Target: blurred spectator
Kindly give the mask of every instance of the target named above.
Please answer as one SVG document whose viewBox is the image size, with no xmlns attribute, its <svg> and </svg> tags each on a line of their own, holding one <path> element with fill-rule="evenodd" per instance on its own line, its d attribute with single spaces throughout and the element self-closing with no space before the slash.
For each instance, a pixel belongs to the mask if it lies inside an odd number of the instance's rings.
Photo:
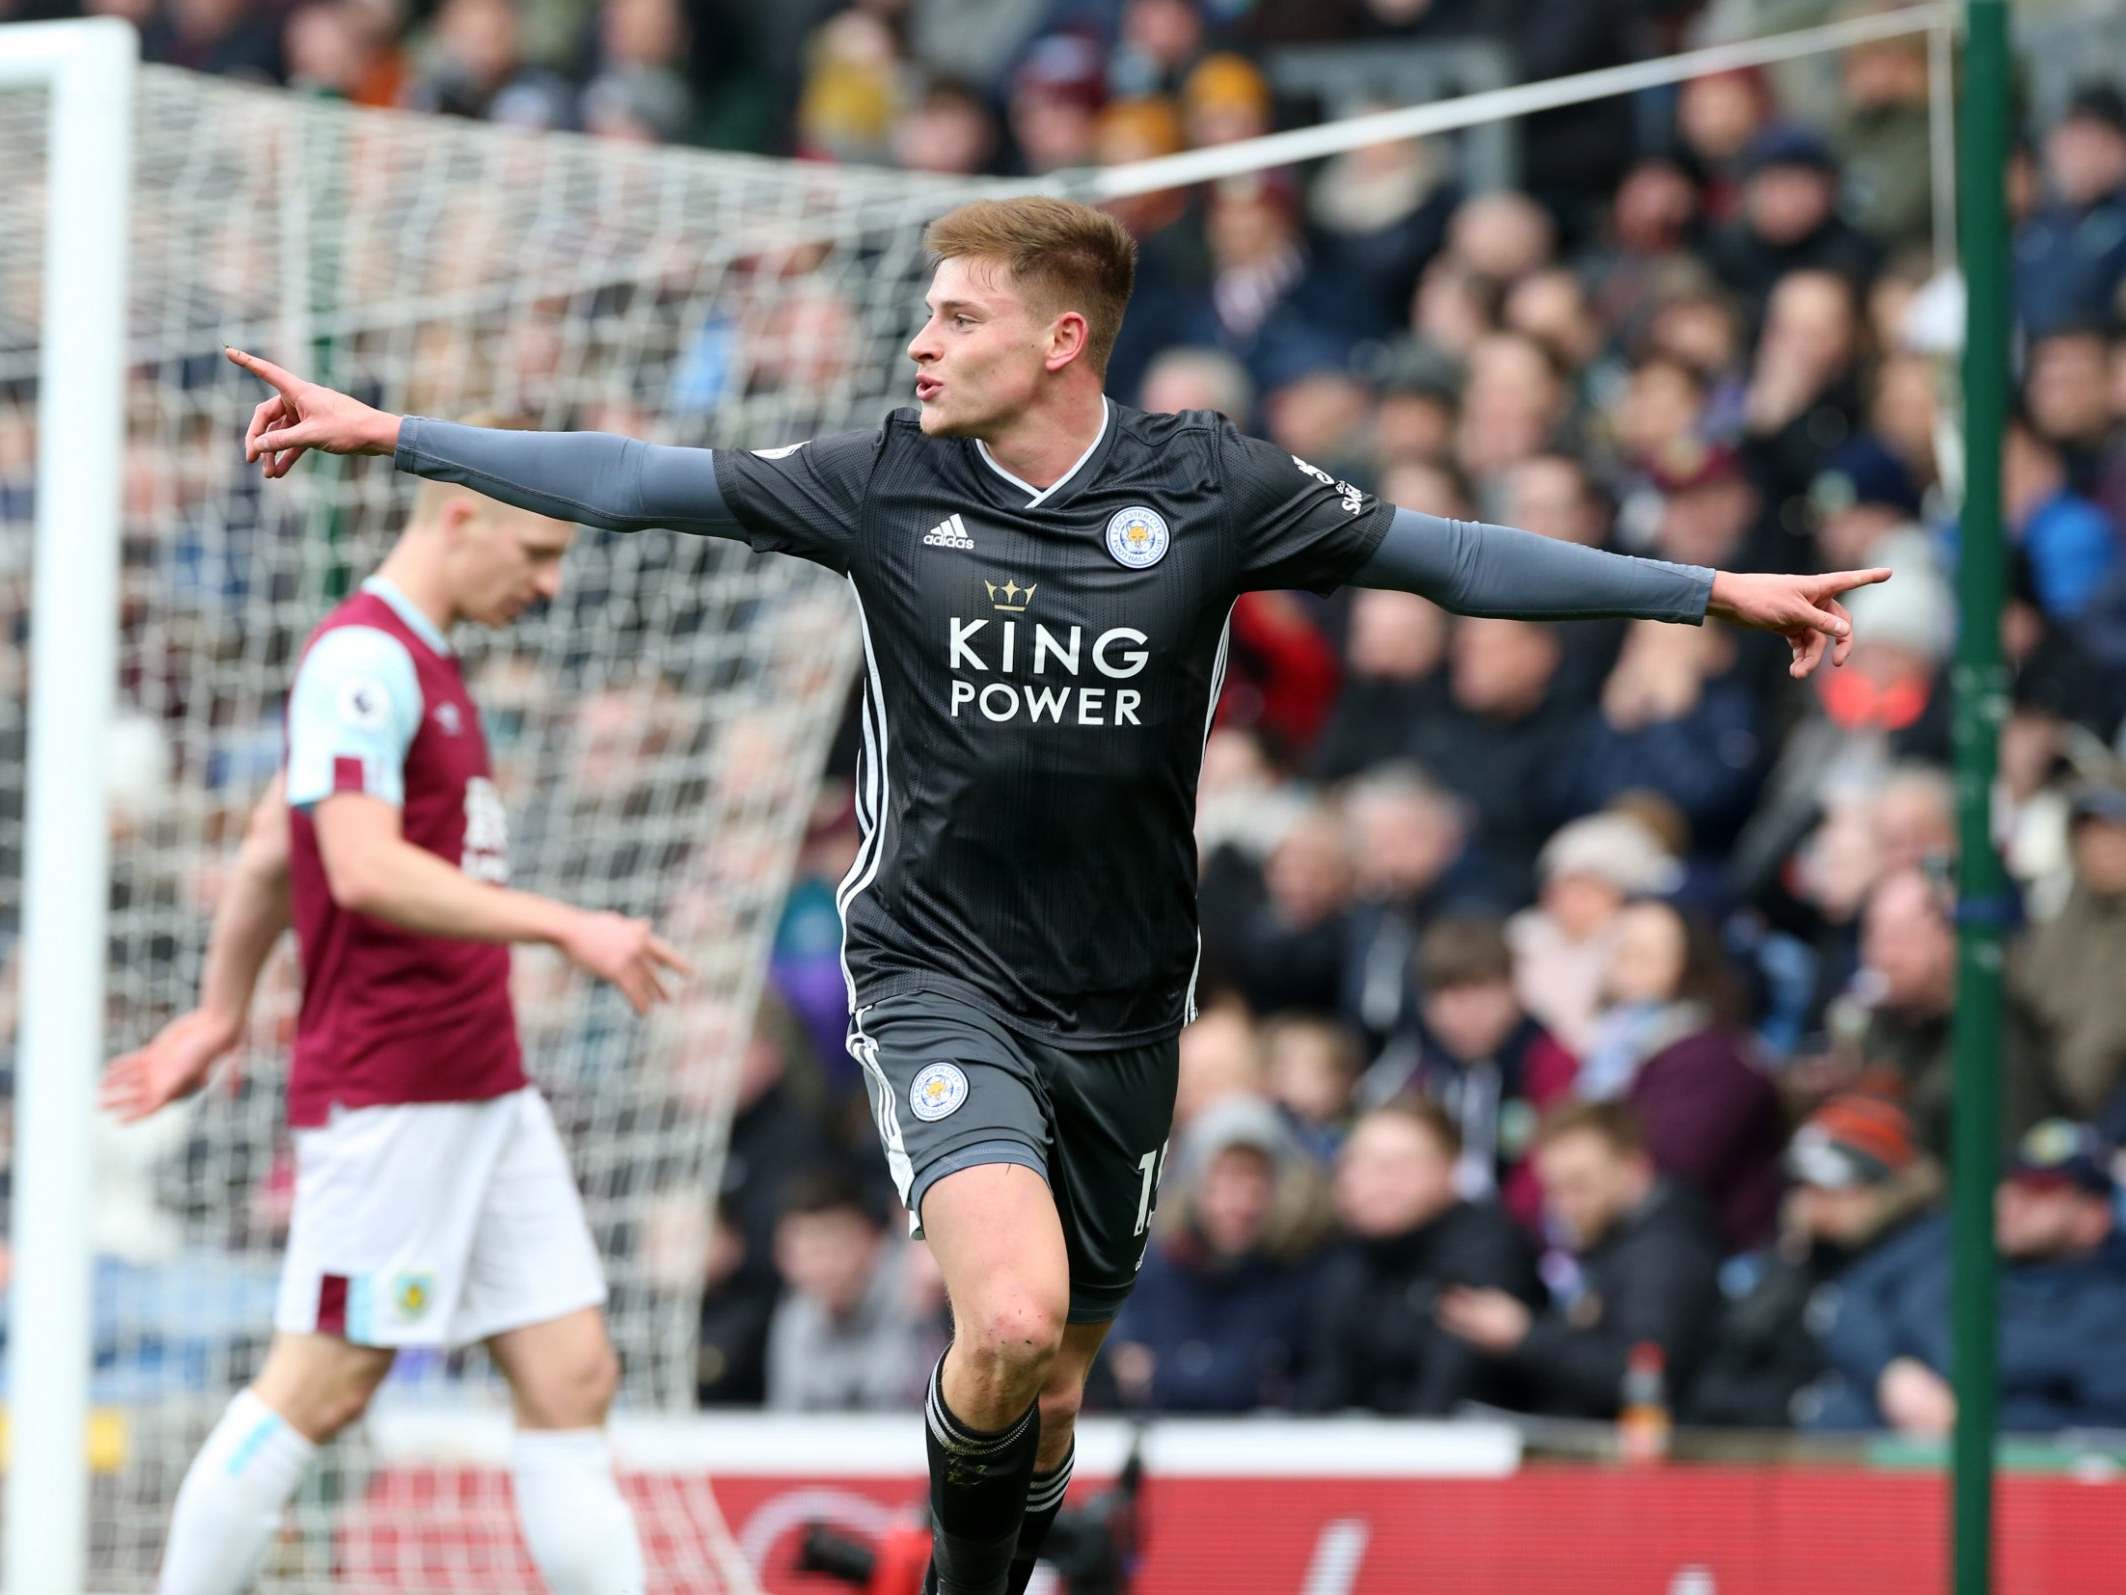
<svg viewBox="0 0 2126 1595">
<path fill-rule="evenodd" d="M 1787 537 L 1757 551 L 1769 568 L 1792 569 L 1804 555 L 1792 540 L 1808 536 L 1807 493 L 1832 454 L 1859 430 L 1862 423 L 1859 305 L 1852 282 L 1832 271 L 1800 270 L 1781 276 L 1772 290 L 1745 397 L 1745 457 L 1773 525 Z"/>
<path fill-rule="evenodd" d="M 1926 38 L 1916 34 L 1857 44 L 1840 53 L 1839 62 L 1843 77 L 1842 111 L 1837 138 L 1849 210 L 1856 224 L 1886 248 L 1930 244 L 1934 211 L 1930 82 Z"/>
<path fill-rule="evenodd" d="M 406 93 L 410 109 L 485 119 L 524 129 L 561 129 L 573 126 L 573 91 L 562 77 L 527 62 L 521 50 L 522 15 L 516 0 L 445 0 L 436 14 L 433 49 Z"/>
<path fill-rule="evenodd" d="M 1685 149 L 1705 175 L 1706 214 L 1718 222 L 1728 222 L 1740 211 L 1746 150 L 1772 117 L 1776 101 L 1761 68 L 1744 68 L 1689 78 L 1678 89 L 1677 124 Z"/>
<path fill-rule="evenodd" d="M 1353 881 L 1352 861 L 1341 812 L 1325 800 L 1296 811 L 1270 850 L 1258 885 L 1238 872 L 1228 872 L 1229 888 L 1206 881 L 1217 913 L 1204 924 L 1205 955 L 1241 989 L 1255 1013 L 1268 1014 L 1293 1009 L 1333 1011 L 1339 997 Z"/>
<path fill-rule="evenodd" d="M 1734 976 L 1712 934 L 1663 902 L 1640 902 L 1622 909 L 1605 987 L 1606 1002 L 1581 1061 L 1575 1092 L 1586 1100 L 1626 1100 L 1634 1111 L 1657 1169 L 1696 1190 L 1710 1206 L 1723 1246 L 1732 1253 L 1757 1246 L 1770 1235 L 1780 1190 L 1779 1162 L 1786 1131 L 1771 1080 L 1745 1052 Z"/>
<path fill-rule="evenodd" d="M 903 169 L 949 175 L 975 175 L 990 170 L 998 144 L 998 127 L 986 103 L 973 89 L 953 79 L 933 80 L 907 114 L 898 121 L 894 131 L 894 159 Z"/>
<path fill-rule="evenodd" d="M 1411 725 L 1445 705 L 1447 689 L 1442 670 L 1449 631 L 1446 614 L 1418 595 L 1383 589 L 1359 589 L 1350 598 L 1344 681 L 1315 752 L 1314 771 L 1324 779 L 1339 779 L 1402 755 Z"/>
<path fill-rule="evenodd" d="M 1777 1242 L 1728 1271 L 1733 1277 L 1713 1352 L 1694 1383 L 1688 1417 L 1695 1423 L 1766 1429 L 1784 1428 L 1812 1419 L 1825 1394 L 1817 1386 L 1829 1370 L 1820 1331 L 1837 1306 L 1843 1278 L 1925 1219 L 1942 1191 L 1939 1169 L 1916 1149 L 1909 1119 L 1899 1107 L 1878 1098 L 1854 1094 L 1834 1097 L 1811 1115 L 1794 1137 L 1787 1164 L 1795 1184 L 1786 1198 Z"/>
<path fill-rule="evenodd" d="M 1621 1103 L 1592 1103 L 1564 1108 L 1543 1127 L 1534 1152 L 1549 1217 L 1571 1252 L 1572 1271 L 1550 1308 L 1536 1314 L 1525 1302 L 1497 1289 L 1449 1290 L 1438 1304 L 1441 1325 L 1522 1381 L 1530 1410 L 1562 1416 L 1610 1419 L 1617 1411 L 1632 1349 L 1646 1342 L 1661 1347 L 1671 1389 L 1686 1392 L 1710 1343 L 1717 1302 L 1717 1244 L 1692 1194 L 1659 1178 L 1636 1119 Z"/>
<path fill-rule="evenodd" d="M 1541 1219 L 1541 1194 L 1528 1159 L 1539 1118 L 1570 1095 L 1579 1064 L 1525 1009 L 1515 990 L 1513 953 L 1497 920 L 1457 917 L 1437 920 L 1425 932 L 1414 961 L 1421 1003 L 1418 1025 L 1390 1045 L 1363 1080 L 1364 1093 L 1375 1102 L 1417 1093 L 1441 1104 L 1457 1124 L 1462 1146 L 1456 1170 L 1456 1189 L 1467 1199 L 1497 1198 L 1522 1226 L 1534 1232 Z"/>
<path fill-rule="evenodd" d="M 1165 351 L 1154 360 L 1145 375 L 1140 406 L 1154 413 L 1178 413 L 1191 410 L 1214 410 L 1241 424 L 1253 410 L 1253 390 L 1245 369 L 1234 358 L 1218 350 L 1182 346 Z"/>
<path fill-rule="evenodd" d="M 1530 887 L 1530 861 L 1560 817 L 1550 773 L 1574 711 L 1556 682 L 1564 645 L 1555 629 L 1521 620 L 1463 618 L 1456 623 L 1451 636 L 1450 699 L 1444 710 L 1413 725 L 1408 747 L 1420 764 L 1465 801 L 1498 891 L 1508 901 L 1525 900 Z"/>
<path fill-rule="evenodd" d="M 2116 529 L 2126 528 L 2126 428 L 2110 399 L 2115 346 L 2126 348 L 2104 322 L 2064 326 L 2030 343 L 2023 401 L 2033 430 L 2061 449 L 2070 486 L 2097 503 Z"/>
<path fill-rule="evenodd" d="M 1437 147 L 1424 141 L 1410 140 L 1364 147 L 1333 158 L 1325 165 L 1310 194 L 1309 215 L 1336 259 L 1363 281 L 1373 302 L 1384 305 L 1407 304 L 1416 287 L 1419 274 L 1444 243 L 1448 218 L 1458 198 L 1447 161 Z"/>
<path fill-rule="evenodd" d="M 202 72 L 266 82 L 279 82 L 283 74 L 280 19 L 275 13 L 242 0 L 169 0 L 149 11 L 141 25 L 141 59 Z"/>
<path fill-rule="evenodd" d="M 1712 239 L 1708 254 L 1721 279 L 1741 298 L 1747 319 L 1754 326 L 1762 319 L 1776 282 L 1797 271 L 1833 272 L 1855 287 L 1870 277 L 1881 262 L 1881 248 L 1838 213 L 1838 163 L 1828 143 L 1816 132 L 1795 123 L 1776 123 L 1753 133 L 1743 155 L 1744 182 L 1739 216 Z"/>
<path fill-rule="evenodd" d="M 1203 58 L 1185 77 L 1180 92 L 1189 145 L 1202 148 L 1258 137 L 1271 131 L 1272 98 L 1268 82 L 1257 67 L 1241 55 L 1220 52 Z"/>
<path fill-rule="evenodd" d="M 1255 1095 L 1233 1095 L 1197 1115 L 1162 1180 L 1162 1205 L 1137 1283 L 1116 1324 L 1109 1358 L 1129 1403 L 1163 1413 L 1231 1413 L 1290 1405 L 1306 1348 L 1314 1247 L 1327 1225 L 1324 1183 L 1269 1101 Z"/>
<path fill-rule="evenodd" d="M 2078 90 L 2044 141 L 2044 173 L 2049 200 L 2022 227 L 2016 241 L 2016 311 L 2033 332 L 2046 333 L 2061 325 L 2117 316 L 2117 293 L 2126 279 L 2126 93 L 2113 83 L 2093 82 Z"/>
<path fill-rule="evenodd" d="M 1361 1117 L 1338 1158 L 1335 1206 L 1348 1239 L 1329 1260 L 1314 1293 L 1307 1368 L 1298 1402 L 1304 1410 L 1323 1412 L 1359 1407 L 1383 1413 L 1438 1417 L 1466 1399 L 1498 1400 L 1510 1393 L 1511 1384 L 1435 1320 L 1435 1309 L 1450 1291 L 1473 1288 L 1528 1313 L 1542 1296 L 1526 1241 L 1496 1205 L 1465 1202 L 1456 1193 L 1454 1175 L 1461 1152 L 1459 1133 L 1444 1109 L 1422 1099 L 1407 1099 L 1372 1109 Z"/>
<path fill-rule="evenodd" d="M 1514 915 L 1507 926 L 1514 953 L 1517 988 L 1524 1007 L 1576 1055 L 1594 1040 L 1595 1018 L 1612 959 L 1619 914 L 1630 897 L 1662 895 L 1682 884 L 1681 868 L 1643 821 L 1620 814 L 1608 813 L 1581 818 L 1559 829 L 1545 845 L 1537 865 L 1542 884 L 1537 904 Z"/>
<path fill-rule="evenodd" d="M 1339 1148 L 1349 1123 L 1362 1057 L 1357 1038 L 1346 1026 L 1333 1019 L 1291 1015 L 1272 1020 L 1264 1028 L 1262 1045 L 1269 1093 L 1302 1149 L 1326 1163 Z"/>
<path fill-rule="evenodd" d="M 1425 923 L 1447 906 L 1464 906 L 1484 896 L 1466 849 L 1466 823 L 1459 805 L 1412 765 L 1380 764 L 1352 783 L 1345 793 L 1344 809 L 1356 871 L 1356 901 L 1348 917 L 1340 1011 L 1377 1045 L 1415 1017 L 1415 992 L 1411 989 L 1412 954 Z"/>
<path fill-rule="evenodd" d="M 927 1369 L 944 1339 L 941 1319 L 911 1310 L 904 1270 L 915 1249 L 912 1243 L 887 1242 L 882 1223 L 854 1181 L 836 1169 L 796 1176 L 789 1187 L 775 1233 L 775 1260 L 788 1288 L 769 1330 L 767 1407 L 784 1412 L 892 1411 L 917 1398 Z"/>
<path fill-rule="evenodd" d="M 2067 623 L 2075 620 L 2122 563 L 2121 536 L 2100 507 L 2073 490 L 2067 471 L 2067 456 L 2059 444 L 2041 435 L 2031 424 L 2019 418 L 2009 426 L 2003 464 L 2003 490 L 2009 531 L 2031 562 L 2038 597 L 2047 616 Z"/>
<path fill-rule="evenodd" d="M 1009 126 L 1024 170 L 1031 176 L 1090 164 L 1094 155 L 1099 113 L 1107 98 L 1105 67 L 1097 41 L 1080 32 L 1056 32 L 1034 41 L 1014 75 L 1008 107 Z"/>
<path fill-rule="evenodd" d="M 1874 437 L 1863 434 L 1834 453 L 1810 486 L 1808 500 L 1814 523 L 1815 542 L 1825 569 L 1869 568 L 1888 537 L 1916 531 L 1922 508 L 1920 491 L 1907 466 Z"/>
<path fill-rule="evenodd" d="M 803 87 L 796 112 L 798 153 L 837 160 L 882 162 L 891 155 L 893 134 L 906 86 L 897 43 L 886 21 L 864 9 L 849 9 L 824 22 L 806 43 Z"/>
<path fill-rule="evenodd" d="M 1240 360 L 1261 393 L 1320 371 L 1343 372 L 1357 339 L 1382 329 L 1361 287 L 1338 268 L 1313 256 L 1301 225 L 1299 192 L 1292 178 L 1280 170 L 1221 179 L 1212 188 L 1205 219 L 1212 268 L 1208 295 L 1181 330 L 1186 341 L 1225 349 Z"/>
<path fill-rule="evenodd" d="M 1259 1030 L 1243 1004 L 1228 996 L 1204 1000 L 1199 1017 L 1182 1031 L 1178 1043 L 1178 1075 L 1173 1134 L 1180 1137 L 1212 1104 L 1235 1095 L 1261 1096 L 1267 1085 Z"/>
<path fill-rule="evenodd" d="M 1765 769 L 1756 696 L 1736 668 L 1732 636 L 1712 627 L 1689 628 L 1639 621 L 1630 628 L 1623 651 L 1602 685 L 1596 713 L 1578 721 L 1560 752 L 1557 779 L 1566 812 L 1587 813 L 1602 809 L 1627 792 L 1651 791 L 1668 800 L 1688 822 L 1692 854 L 1709 862 L 1722 858 L 1749 814 Z"/>
<path fill-rule="evenodd" d="M 2068 1112 L 2093 1122 L 2126 1123 L 2126 1002 L 2119 1001 L 2119 979 L 2126 966 L 2126 785 L 2115 779 L 2087 783 L 2073 797 L 2070 812 L 2074 885 L 2058 916 L 2033 928 L 2014 954 L 2012 989 L 2029 1010 L 2044 1036 L 2044 1048 Z"/>
<path fill-rule="evenodd" d="M 1885 874 L 1870 894 L 1863 919 L 1861 972 L 1854 987 L 1868 1014 L 1860 1043 L 1861 1063 L 1869 1079 L 1897 1092 L 1911 1111 L 1922 1144 L 1938 1156 L 1947 1156 L 1951 1113 L 1952 1041 L 1950 1030 L 1956 986 L 1956 945 L 1941 886 L 1915 867 Z M 2000 1063 L 2002 1131 L 2010 1141 L 2054 1108 L 2054 1086 L 2019 1012 L 2012 1009 L 2005 1023 Z"/>
<path fill-rule="evenodd" d="M 2008 1432 L 2126 1427 L 2126 1364 L 2113 1352 L 2126 1328 L 2126 1239 L 2120 1232 L 2108 1147 L 2086 1126 L 2055 1120 L 2036 1126 L 2023 1141 L 1996 1198 L 1994 1234 L 2003 1262 L 1999 1280 L 1998 1422 Z M 1912 1437 L 1947 1440 L 1954 1426 L 1957 1402 L 1948 1381 L 1951 1352 L 1950 1252 L 1947 1221 L 1937 1218 L 1897 1234 L 1846 1273 L 1829 1315 L 1825 1341 L 1834 1375 L 1812 1427 L 1833 1431 L 1887 1427 Z"/>
</svg>

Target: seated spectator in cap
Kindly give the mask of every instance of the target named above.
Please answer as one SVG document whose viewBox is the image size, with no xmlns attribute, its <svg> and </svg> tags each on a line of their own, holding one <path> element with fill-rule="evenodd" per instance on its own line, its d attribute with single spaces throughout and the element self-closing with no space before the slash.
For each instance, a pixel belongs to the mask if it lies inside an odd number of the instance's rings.
<svg viewBox="0 0 2126 1595">
<path fill-rule="evenodd" d="M 1926 1222 L 1941 1193 L 1940 1169 L 1916 1148 L 1909 1119 L 1899 1107 L 1880 1098 L 1850 1093 L 1829 1099 L 1797 1131 L 1785 1161 L 1793 1183 L 1784 1201 L 1778 1237 L 1772 1245 L 1723 1271 L 1726 1297 L 1711 1354 L 1694 1385 L 1688 1415 L 1693 1423 L 1754 1428 L 1787 1428 L 1812 1418 L 1824 1396 L 1816 1387 L 1829 1370 L 1818 1327 L 1834 1306 L 1842 1277 L 1908 1230 Z"/>
<path fill-rule="evenodd" d="M 1601 684 L 1596 708 L 1573 727 L 1560 751 L 1554 779 L 1566 812 L 1589 813 L 1603 809 L 1630 791 L 1650 791 L 1668 800 L 1688 823 L 1692 859 L 1717 864 L 1747 819 L 1768 763 L 1757 696 L 1737 665 L 1736 642 L 1726 631 L 1639 621 L 1629 627 L 1621 654 Z"/>
<path fill-rule="evenodd" d="M 1233 1413 L 1291 1405 L 1305 1354 L 1318 1244 L 1328 1225 L 1326 1183 L 1271 1103 L 1258 1095 L 1235 1095 L 1206 1108 L 1179 1140 L 1161 1180 L 1159 1210 L 1134 1289 L 1116 1324 L 1109 1353 L 1118 1383 L 1135 1404 L 1163 1413 Z"/>
<path fill-rule="evenodd" d="M 1624 1100 L 1634 1109 L 1657 1169 L 1694 1189 L 1707 1202 L 1726 1250 L 1740 1252 L 1765 1242 L 1771 1233 L 1780 1187 L 1779 1162 L 1786 1131 L 1773 1084 L 1748 1051 L 1735 975 L 1713 934 L 1666 903 L 1643 900 L 1622 909 L 1592 1041 L 1582 1053 L 1575 1093 L 1585 1100 Z"/>
<path fill-rule="evenodd" d="M 775 1235 L 775 1260 L 787 1288 L 769 1329 L 767 1407 L 780 1411 L 829 1412 L 888 1410 L 905 1403 L 922 1384 L 924 1361 L 941 1335 L 930 1316 L 911 1311 L 904 1274 L 914 1247 L 887 1239 L 883 1223 L 853 1179 L 838 1170 L 824 1169 L 791 1182 Z"/>
<path fill-rule="evenodd" d="M 1537 866 L 1541 892 L 1535 905 L 1512 916 L 1506 930 L 1514 952 L 1516 984 L 1523 1006 L 1577 1056 L 1591 1043 L 1623 907 L 1633 897 L 1664 895 L 1683 884 L 1682 867 L 1647 824 L 1634 817 L 1612 812 L 1588 816 L 1561 827 L 1544 845 Z"/>
<path fill-rule="evenodd" d="M 1445 909 L 1479 906 L 1486 898 L 1481 865 L 1468 851 L 1468 821 L 1461 805 L 1412 763 L 1380 764 L 1349 784 L 1343 798 L 1356 872 L 1356 896 L 1348 922 L 1340 1011 L 1368 1040 L 1372 1051 L 1415 1020 L 1418 986 L 1413 985 L 1411 956 L 1424 925 Z"/>
<path fill-rule="evenodd" d="M 1007 118 L 1023 172 L 1033 175 L 1090 165 L 1095 153 L 1099 114 L 1108 97 L 1103 50 L 1089 33 L 1059 30 L 1034 40 L 1013 76 L 1007 107 Z"/>
<path fill-rule="evenodd" d="M 1578 1065 L 1576 1059 L 1524 1009 L 1515 988 L 1513 955 L 1502 924 L 1494 919 L 1456 916 L 1431 923 L 1417 947 L 1414 968 L 1420 999 L 1416 1024 L 1392 1041 L 1361 1082 L 1362 1094 L 1375 1102 L 1417 1093 L 1439 1103 L 1455 1119 L 1463 1145 L 1456 1172 L 1457 1188 L 1467 1199 L 1497 1199 L 1531 1233 L 1541 1224 L 1541 1193 L 1527 1158 L 1540 1117 L 1570 1096 Z"/>
<path fill-rule="evenodd" d="M 1103 205 L 1130 233 L 1139 246 L 1129 312 L 1120 328 L 1108 367 L 1107 390 L 1122 396 L 1137 392 L 1156 356 L 1175 345 L 1181 327 L 1206 292 L 1210 276 L 1209 248 L 1204 232 L 1204 202 L 1200 188 L 1188 187 L 1115 197 Z M 1180 112 L 1171 100 L 1161 97 L 1139 97 L 1110 102 L 1099 115 L 1095 156 L 1102 168 L 1178 154 L 1185 146 Z M 1154 405 L 1141 401 L 1147 409 L 1216 408 L 1244 427 L 1252 416 L 1252 395 L 1242 405 Z"/>
<path fill-rule="evenodd" d="M 1271 131 L 1273 106 L 1270 85 L 1259 69 L 1243 55 L 1223 51 L 1205 57 L 1189 70 L 1181 85 L 1180 94 L 1189 147 L 1202 148 L 1259 137 Z"/>
<path fill-rule="evenodd" d="M 2019 320 L 2035 335 L 2064 324 L 2116 316 L 2118 291 L 2126 279 L 2126 96 L 2115 83 L 2091 82 L 2074 93 L 2064 115 L 2044 139 L 2043 162 L 2049 201 L 2021 227 L 2015 246 L 2015 298 Z"/>
<path fill-rule="evenodd" d="M 1373 425 L 1375 455 L 1385 468 L 1406 461 L 1438 461 L 1449 457 L 1458 421 L 1461 381 L 1460 367 L 1452 357 L 1412 337 L 1402 337 L 1385 346 L 1372 366 L 1379 393 Z"/>
<path fill-rule="evenodd" d="M 1708 253 L 1719 276 L 1743 301 L 1746 319 L 1753 327 L 1761 322 L 1776 282 L 1797 270 L 1834 272 L 1856 287 L 1870 278 L 1881 262 L 1881 248 L 1838 213 L 1838 162 L 1828 143 L 1815 132 L 1797 123 L 1773 123 L 1754 133 L 1743 154 L 1744 177 L 1740 215 L 1713 238 Z"/>
<path fill-rule="evenodd" d="M 1998 1422 L 2009 1433 L 2126 1427 L 2126 1360 L 2117 1353 L 2126 1336 L 2126 1236 L 2122 1236 L 2108 1145 L 2086 1125 L 2055 1119 L 2036 1126 L 2022 1141 L 1996 1196 L 1995 1239 L 2002 1261 L 1998 1284 Z M 1915 1438 L 1946 1439 L 1955 1427 L 1956 1401 L 1951 1384 L 1951 1257 L 1947 1220 L 1935 1217 L 1896 1236 L 1847 1271 L 1831 1304 L 1823 1339 L 1832 1371 L 1810 1428 L 1834 1431 L 1888 1428 Z"/>
<path fill-rule="evenodd" d="M 1634 1115 L 1620 1102 L 1569 1105 L 1544 1124 L 1536 1142 L 1535 1161 L 1545 1195 L 1546 1217 L 1570 1250 L 1571 1278 L 1540 1313 L 1503 1290 L 1478 1288 L 1450 1289 L 1439 1299 L 1438 1318 L 1445 1331 L 1466 1342 L 1494 1368 L 1520 1382 L 1527 1410 L 1550 1415 L 1604 1419 L 1616 1416 L 1633 1349 L 1648 1342 L 1662 1349 L 1670 1391 L 1685 1396 L 1709 1344 L 1718 1300 L 1718 1244 L 1694 1195 L 1659 1176 Z"/>
<path fill-rule="evenodd" d="M 1918 530 L 1922 508 L 1920 489 L 1907 466 L 1875 437 L 1864 433 L 1832 454 L 1809 488 L 1808 503 L 1814 525 L 1814 541 L 1824 569 L 1867 568 L 1875 564 L 1874 554 L 1888 536 Z"/>
<path fill-rule="evenodd" d="M 1446 1292 L 1476 1289 L 1529 1313 L 1542 1296 L 1528 1241 L 1495 1204 L 1465 1202 L 1456 1192 L 1455 1169 L 1461 1154 L 1459 1131 L 1439 1105 L 1413 1097 L 1363 1113 L 1339 1155 L 1334 1200 L 1346 1239 L 1330 1256 L 1315 1288 L 1307 1358 L 1298 1404 L 1303 1411 L 1328 1412 L 1357 1407 L 1388 1414 L 1438 1417 L 1465 1400 L 1499 1400 L 1513 1393 L 1513 1382 L 1438 1324 L 1434 1311 Z"/>
<path fill-rule="evenodd" d="M 2058 916 L 2032 928 L 2014 951 L 2011 988 L 2037 1024 L 2067 1111 L 2086 1120 L 2112 1122 L 2126 1109 L 2126 1001 L 2121 1000 L 2120 981 L 2126 970 L 2126 783 L 2115 777 L 2085 783 L 2071 798 L 2069 814 L 2074 884 Z"/>
<path fill-rule="evenodd" d="M 2038 600 L 2049 619 L 2072 623 L 2123 564 L 2121 533 L 2099 506 L 2074 491 L 2068 476 L 2066 452 L 2020 416 L 2009 425 L 2003 461 L 2003 497 L 2009 533 L 2030 559 Z"/>
</svg>

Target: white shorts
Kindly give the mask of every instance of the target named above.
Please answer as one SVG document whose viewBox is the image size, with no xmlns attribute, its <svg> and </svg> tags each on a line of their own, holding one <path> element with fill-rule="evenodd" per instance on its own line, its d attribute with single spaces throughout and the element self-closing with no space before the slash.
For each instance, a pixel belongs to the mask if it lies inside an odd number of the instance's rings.
<svg viewBox="0 0 2126 1595">
<path fill-rule="evenodd" d="M 332 1334 L 368 1347 L 461 1346 L 606 1301 L 602 1269 L 564 1148 L 543 1098 L 530 1086 L 487 1101 L 335 1109 L 327 1126 L 295 1130 L 296 1192 L 274 1326 L 282 1332 Z"/>
</svg>

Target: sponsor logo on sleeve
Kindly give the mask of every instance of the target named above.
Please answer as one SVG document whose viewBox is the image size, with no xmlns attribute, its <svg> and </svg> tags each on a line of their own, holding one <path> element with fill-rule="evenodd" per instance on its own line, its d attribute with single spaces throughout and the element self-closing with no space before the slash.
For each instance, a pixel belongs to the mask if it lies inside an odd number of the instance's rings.
<svg viewBox="0 0 2126 1595">
<path fill-rule="evenodd" d="M 339 684 L 337 696 L 337 713 L 343 723 L 358 730 L 369 732 L 381 729 L 389 718 L 391 708 L 390 693 L 381 681 L 372 677 L 352 677 Z"/>
</svg>

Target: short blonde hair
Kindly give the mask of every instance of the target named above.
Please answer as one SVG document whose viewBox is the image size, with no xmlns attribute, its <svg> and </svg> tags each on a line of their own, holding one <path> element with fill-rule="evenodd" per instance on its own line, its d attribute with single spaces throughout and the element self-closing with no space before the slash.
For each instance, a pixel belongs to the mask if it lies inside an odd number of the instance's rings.
<svg viewBox="0 0 2126 1595">
<path fill-rule="evenodd" d="M 1104 375 L 1133 286 L 1137 244 L 1126 229 L 1110 215 L 1081 203 L 1039 195 L 1003 200 L 981 200 L 962 205 L 929 225 L 924 245 L 936 259 L 985 259 L 1000 263 L 1028 296 L 1054 311 L 1077 309 L 1088 326 L 1087 357 L 1095 373 Z"/>
</svg>

